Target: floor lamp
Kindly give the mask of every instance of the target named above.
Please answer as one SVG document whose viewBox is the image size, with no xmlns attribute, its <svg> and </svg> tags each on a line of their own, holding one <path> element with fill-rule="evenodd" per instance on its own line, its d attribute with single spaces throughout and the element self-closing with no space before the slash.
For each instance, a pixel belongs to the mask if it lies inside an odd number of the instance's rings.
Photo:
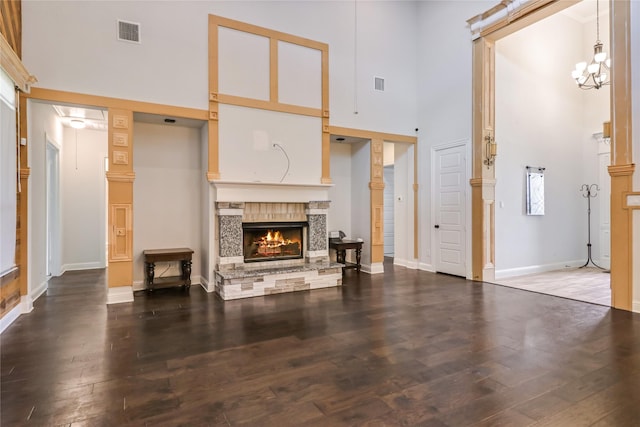
<svg viewBox="0 0 640 427">
<path fill-rule="evenodd" d="M 589 184 L 583 184 L 580 191 L 583 193 L 583 197 L 587 199 L 588 228 L 587 256 L 586 263 L 579 268 L 586 267 L 590 263 L 596 267 L 600 269 L 605 270 L 604 268 L 599 266 L 593 261 L 592 256 L 591 231 L 591 199 L 596 197 L 600 187 L 596 184 L 587 185 Z"/>
</svg>

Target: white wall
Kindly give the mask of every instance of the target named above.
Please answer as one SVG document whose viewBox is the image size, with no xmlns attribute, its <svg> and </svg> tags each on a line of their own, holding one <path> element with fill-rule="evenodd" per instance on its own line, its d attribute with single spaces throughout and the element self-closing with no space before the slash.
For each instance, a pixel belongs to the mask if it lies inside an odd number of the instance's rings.
<svg viewBox="0 0 640 427">
<path fill-rule="evenodd" d="M 418 36 L 418 72 L 419 78 L 417 88 L 418 129 L 419 179 L 419 212 L 420 260 L 421 268 L 428 269 L 433 263 L 431 251 L 432 229 L 430 209 L 431 156 L 430 147 L 455 141 L 471 139 L 472 101 L 472 47 L 471 34 L 466 20 L 493 7 L 498 2 L 491 0 L 485 1 L 432 1 L 418 2 L 419 31 Z"/>
<path fill-rule="evenodd" d="M 394 257 L 395 222 L 394 207 L 395 209 L 394 180 L 394 166 L 391 160 L 389 165 L 385 165 L 383 171 L 384 185 L 385 185 L 383 193 L 384 211 L 384 257 Z M 385 151 L 387 146 L 385 142 Z"/>
<path fill-rule="evenodd" d="M 321 176 L 322 136 L 322 123 L 320 118 L 289 114 L 229 105 L 219 105 L 220 174 L 223 180 L 249 182 L 257 182 L 313 184 L 320 183 Z M 282 149 L 272 146 L 277 143 Z"/>
<path fill-rule="evenodd" d="M 116 2 L 29 1 L 23 3 L 23 60 L 30 72 L 38 77 L 39 87 L 204 109 L 208 109 L 208 14 L 214 14 L 319 41 L 329 44 L 331 124 L 387 132 L 411 134 L 416 126 L 417 40 L 417 3 L 388 1 L 378 2 L 273 1 L 209 2 L 120 1 Z M 116 19 L 141 23 L 141 45 L 116 41 Z M 373 76 L 385 77 L 386 92 L 373 91 Z M 358 114 L 354 114 L 355 94 L 358 99 Z M 355 45 L 357 30 L 357 59 L 354 61 Z"/>
<path fill-rule="evenodd" d="M 62 234 L 62 271 L 105 267 L 105 232 L 106 222 L 104 158 L 108 156 L 108 143 L 107 132 L 88 129 L 75 129 L 67 127 L 63 132 L 63 152 L 61 164 L 62 185 L 61 190 Z"/>
<path fill-rule="evenodd" d="M 201 169 L 200 179 L 201 214 L 201 241 L 200 252 L 201 272 L 200 274 L 205 285 L 213 281 L 213 269 L 214 263 L 213 258 L 213 248 L 215 241 L 213 233 L 214 229 L 213 219 L 215 210 L 214 210 L 212 194 L 213 190 L 204 172 L 208 170 L 208 123 L 205 123 L 200 131 Z"/>
<path fill-rule="evenodd" d="M 365 242 L 363 245 L 361 262 L 363 270 L 369 272 L 376 268 L 381 270 L 382 266 L 371 266 L 371 226 L 370 193 L 369 185 L 370 179 L 370 142 L 364 143 L 352 143 L 352 152 L 351 165 L 352 169 L 351 190 L 351 234 L 347 236 L 352 239 L 362 238 Z"/>
<path fill-rule="evenodd" d="M 394 247 L 395 251 L 394 258 L 394 264 L 406 266 L 413 266 L 414 262 L 413 245 L 414 226 L 413 215 L 413 167 L 414 158 L 413 155 L 413 146 L 409 144 L 396 143 L 394 149 L 395 158 L 394 165 L 394 193 L 393 204 L 395 224 Z"/>
<path fill-rule="evenodd" d="M 143 249 L 154 249 L 187 247 L 194 250 L 192 269 L 192 283 L 197 283 L 201 272 L 201 245 L 202 237 L 201 214 L 202 210 L 201 199 L 202 175 L 200 129 L 134 122 L 134 170 L 136 174 L 134 185 L 134 236 L 133 243 L 134 265 L 134 289 L 141 289 L 144 275 Z M 161 277 L 163 270 L 158 264 L 156 268 L 156 277 Z"/>
<path fill-rule="evenodd" d="M 352 217 L 352 185 L 351 178 L 352 174 L 351 155 L 352 148 L 351 144 L 341 143 L 331 143 L 331 150 L 330 167 L 333 185 L 328 191 L 329 198 L 331 202 L 328 217 L 328 231 L 336 231 L 341 230 L 348 236 L 352 236 L 352 229 L 351 225 Z"/>
<path fill-rule="evenodd" d="M 46 207 L 45 203 L 46 189 L 45 163 L 46 157 L 46 134 L 49 139 L 58 144 L 63 142 L 62 127 L 51 105 L 28 101 L 28 148 L 29 156 L 28 161 L 31 172 L 29 180 L 29 211 L 28 216 L 29 228 L 29 280 L 29 295 L 37 295 L 46 288 Z"/>
<path fill-rule="evenodd" d="M 496 276 L 515 274 L 526 268 L 545 266 L 562 267 L 580 260 L 586 253 L 586 211 L 585 200 L 579 191 L 583 178 L 585 165 L 582 94 L 568 75 L 574 64 L 572 53 L 581 46 L 581 26 L 569 18 L 559 15 L 555 15 L 496 42 L 496 140 L 499 144 L 499 156 L 496 163 Z M 545 216 L 526 216 L 526 165 L 545 168 Z"/>
</svg>

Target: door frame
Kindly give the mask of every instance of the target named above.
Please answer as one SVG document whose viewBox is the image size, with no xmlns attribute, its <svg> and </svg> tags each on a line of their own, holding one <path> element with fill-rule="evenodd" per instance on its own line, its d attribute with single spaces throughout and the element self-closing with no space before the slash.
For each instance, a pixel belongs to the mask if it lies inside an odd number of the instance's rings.
<svg viewBox="0 0 640 427">
<path fill-rule="evenodd" d="M 61 196 L 60 191 L 61 187 L 60 176 L 60 145 L 55 142 L 49 135 L 45 133 L 45 145 L 46 143 L 45 157 L 45 261 L 46 277 L 62 275 L 60 254 L 62 250 L 61 241 Z"/>
<path fill-rule="evenodd" d="M 472 280 L 491 281 L 495 279 L 495 163 L 484 164 L 490 149 L 488 142 L 493 141 L 495 133 L 495 42 L 502 38 L 571 6 L 581 0 L 530 0 L 513 7 L 503 3 L 468 20 L 473 39 L 472 58 L 473 117 L 472 122 L 473 155 L 472 190 Z M 611 69 L 611 122 L 612 132 L 611 145 L 612 165 L 608 167 L 611 178 L 611 307 L 632 311 L 633 293 L 633 235 L 632 223 L 633 211 L 640 208 L 629 204 L 627 196 L 633 192 L 633 177 L 635 169 L 632 152 L 631 70 L 631 3 L 609 0 L 611 58 L 613 63 Z"/>
<path fill-rule="evenodd" d="M 471 140 L 467 139 L 461 139 L 445 143 L 439 144 L 432 146 L 430 154 L 431 162 L 430 168 L 431 172 L 430 187 L 431 201 L 435 200 L 436 194 L 435 181 L 436 183 L 436 156 L 437 152 L 461 146 L 464 147 L 465 161 L 464 167 L 467 180 L 472 176 L 472 160 Z M 464 220 L 465 228 L 465 269 L 466 279 L 472 279 L 472 264 L 470 254 L 472 254 L 472 246 L 469 232 L 471 229 L 471 209 L 467 208 L 471 206 L 471 197 L 472 193 L 465 185 L 465 216 Z M 432 230 L 429 234 L 433 237 L 430 243 L 430 250 L 432 255 L 432 263 L 434 271 L 438 272 L 437 241 L 433 232 Z M 431 203 L 430 212 L 430 217 L 431 221 L 429 225 L 431 231 L 435 224 L 436 207 L 436 203 Z"/>
</svg>

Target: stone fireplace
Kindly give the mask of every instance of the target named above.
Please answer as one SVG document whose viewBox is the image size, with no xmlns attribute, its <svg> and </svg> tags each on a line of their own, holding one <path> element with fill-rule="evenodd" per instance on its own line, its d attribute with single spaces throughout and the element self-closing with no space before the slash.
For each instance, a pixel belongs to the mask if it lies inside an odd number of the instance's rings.
<svg viewBox="0 0 640 427">
<path fill-rule="evenodd" d="M 264 201 L 267 195 L 261 192 L 260 200 L 231 202 L 218 200 L 215 204 L 216 214 L 216 237 L 218 250 L 215 272 L 215 291 L 225 300 L 336 286 L 342 285 L 342 265 L 330 262 L 328 253 L 327 216 L 330 202 L 326 200 L 290 201 L 282 202 Z M 287 188 L 279 188 L 273 193 L 272 198 L 300 199 L 299 189 L 283 193 Z M 252 197 L 251 191 L 245 191 L 247 197 Z M 234 192 L 235 197 L 244 192 Z M 256 185 L 246 184 L 250 188 Z"/>
</svg>

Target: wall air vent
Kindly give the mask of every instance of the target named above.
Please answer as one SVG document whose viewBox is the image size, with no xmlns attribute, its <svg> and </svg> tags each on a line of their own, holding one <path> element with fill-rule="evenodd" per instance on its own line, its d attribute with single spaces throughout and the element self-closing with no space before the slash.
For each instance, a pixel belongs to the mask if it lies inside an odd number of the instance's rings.
<svg viewBox="0 0 640 427">
<path fill-rule="evenodd" d="M 117 36 L 118 40 L 123 41 L 137 43 L 141 43 L 140 30 L 140 24 L 121 20 L 117 20 Z"/>
<path fill-rule="evenodd" d="M 384 78 L 380 77 L 374 77 L 374 86 L 375 90 L 380 91 L 384 91 Z"/>
</svg>

